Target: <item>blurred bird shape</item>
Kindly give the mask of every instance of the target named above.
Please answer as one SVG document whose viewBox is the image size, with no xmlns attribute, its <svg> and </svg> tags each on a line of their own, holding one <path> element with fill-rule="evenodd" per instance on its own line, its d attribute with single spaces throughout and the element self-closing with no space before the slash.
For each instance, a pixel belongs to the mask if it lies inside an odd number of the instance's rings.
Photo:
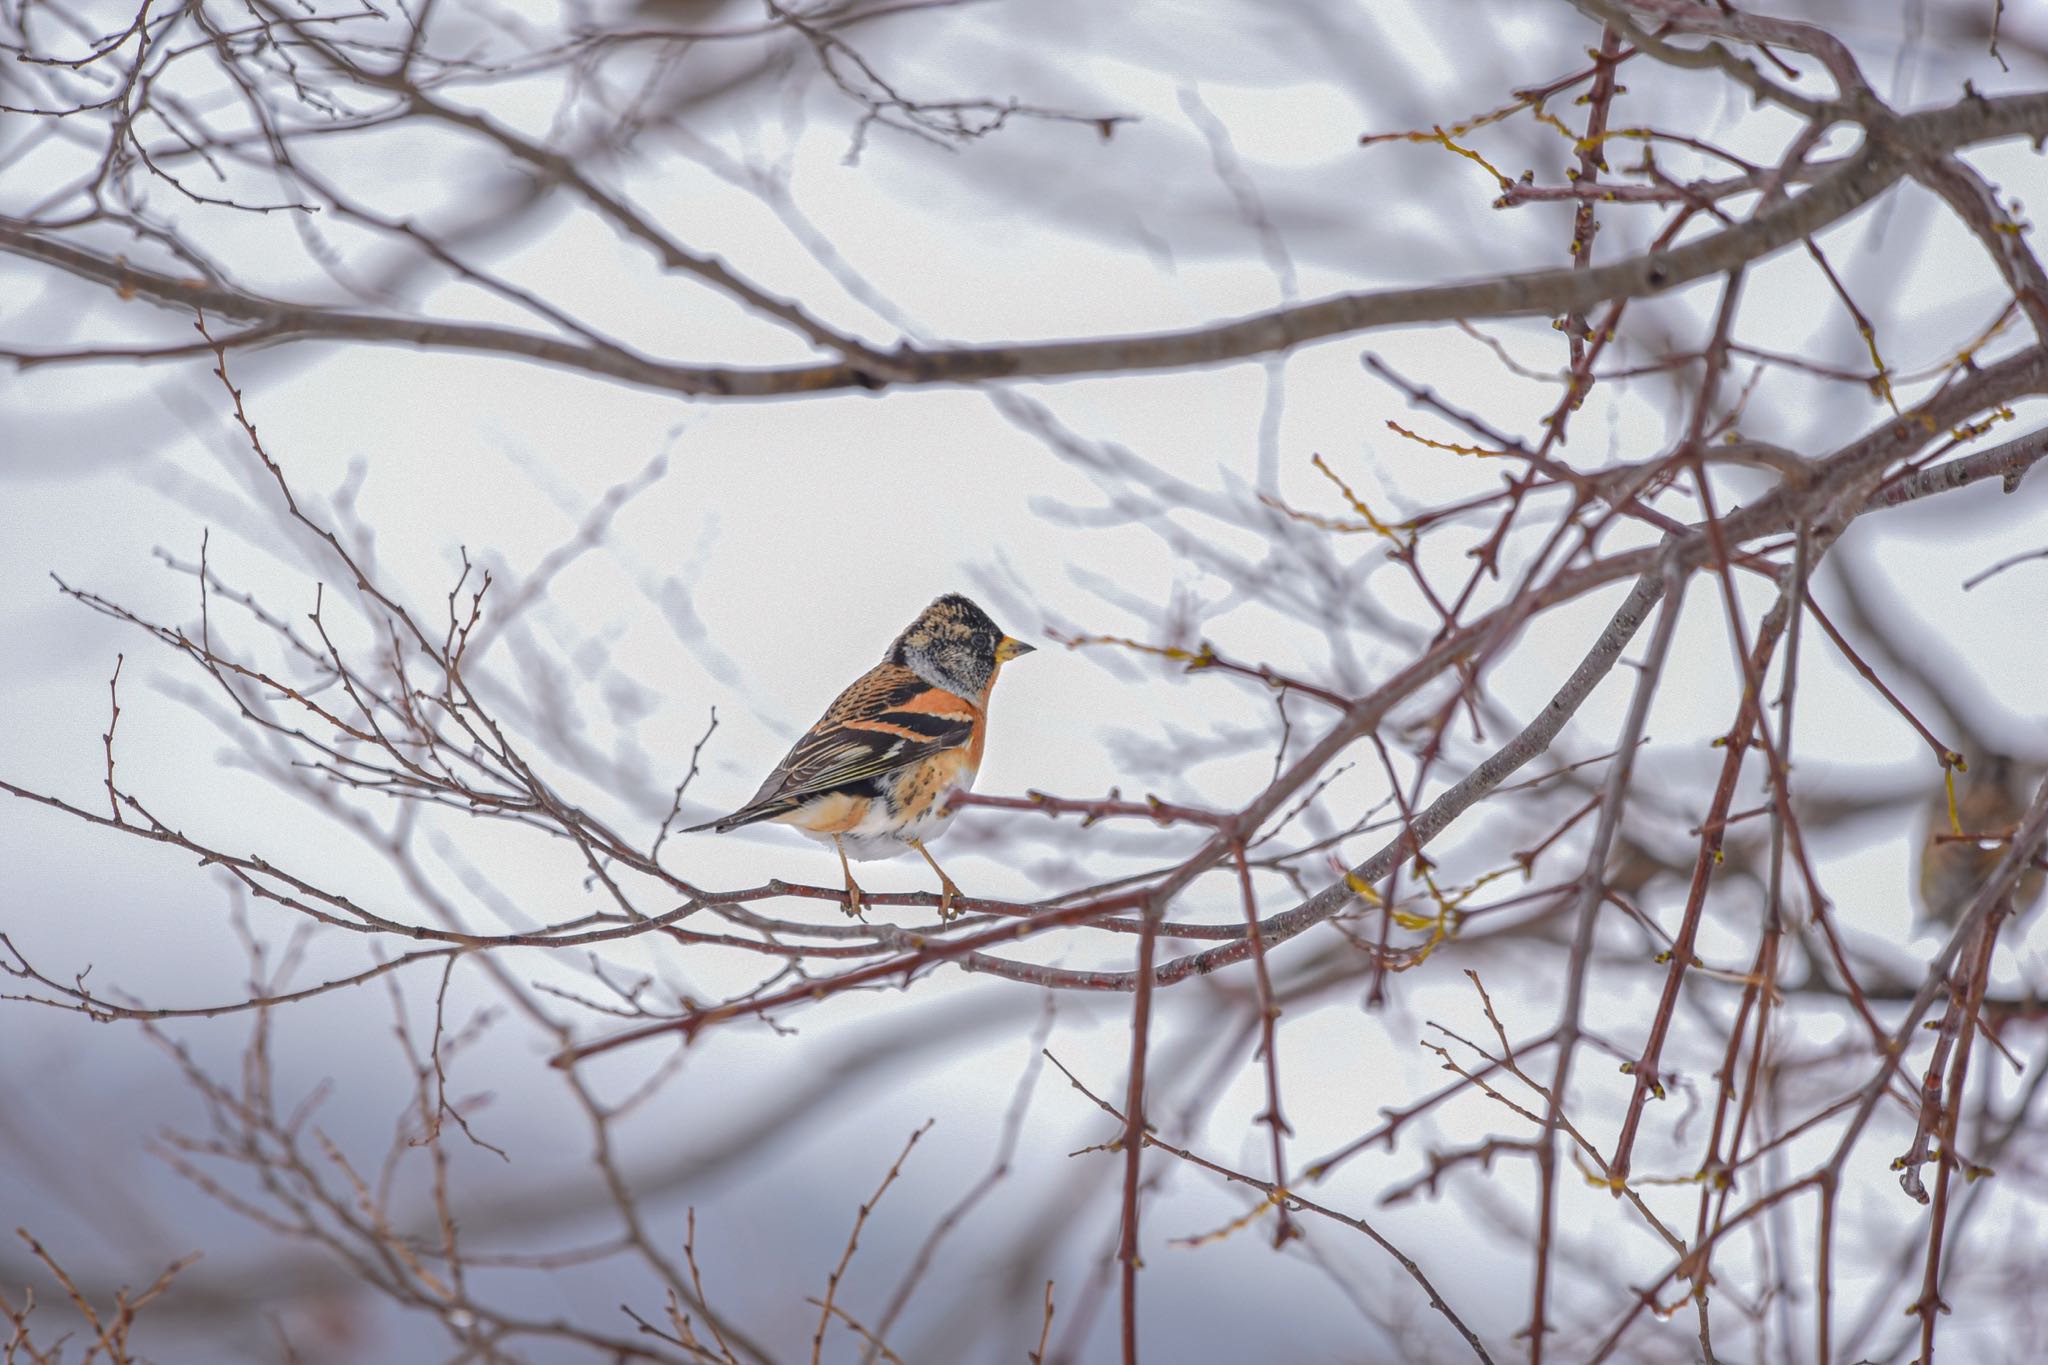
<svg viewBox="0 0 2048 1365">
<path fill-rule="evenodd" d="M 883 660 L 842 692 L 740 809 L 690 830 L 723 832 L 765 820 L 792 825 L 810 837 L 833 844 L 841 859 L 848 915 L 862 913 L 863 897 L 847 860 L 873 860 L 915 849 L 941 879 L 941 919 L 951 919 L 960 890 L 925 847 L 946 829 L 953 794 L 970 789 L 983 754 L 990 694 L 1002 665 L 1036 648 L 1006 635 L 980 607 L 960 594 L 939 597 L 893 642 Z"/>
<path fill-rule="evenodd" d="M 1919 892 L 1924 922 L 1955 925 L 2008 850 L 2007 843 L 2027 805 L 2031 782 L 2011 755 L 1987 754 L 1957 780 L 1956 817 L 1965 838 L 1957 838 L 1951 826 L 1945 790 L 1929 806 L 1919 868 Z M 2021 875 L 2013 894 L 2014 914 L 2023 914 L 2040 898 L 2045 880 L 2038 868 Z"/>
</svg>

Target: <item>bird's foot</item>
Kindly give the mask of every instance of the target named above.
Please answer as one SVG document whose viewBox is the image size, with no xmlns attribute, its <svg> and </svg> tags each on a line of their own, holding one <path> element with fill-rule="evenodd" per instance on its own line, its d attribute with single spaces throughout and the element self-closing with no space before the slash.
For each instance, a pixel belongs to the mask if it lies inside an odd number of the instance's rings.
<svg viewBox="0 0 2048 1365">
<path fill-rule="evenodd" d="M 846 899 L 842 909 L 848 917 L 865 921 L 864 914 L 866 899 L 858 885 L 849 877 L 846 883 Z"/>
<path fill-rule="evenodd" d="M 922 842 L 913 838 L 906 842 L 921 855 L 940 880 L 942 889 L 939 912 L 942 923 L 950 921 L 958 914 L 965 912 L 956 909 L 956 902 L 964 896 L 958 887 L 939 865 Z"/>
</svg>

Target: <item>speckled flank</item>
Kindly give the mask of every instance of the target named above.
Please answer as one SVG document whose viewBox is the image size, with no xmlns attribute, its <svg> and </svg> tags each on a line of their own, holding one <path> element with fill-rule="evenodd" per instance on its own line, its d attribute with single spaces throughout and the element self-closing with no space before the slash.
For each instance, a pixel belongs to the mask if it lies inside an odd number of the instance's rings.
<svg viewBox="0 0 2048 1365">
<path fill-rule="evenodd" d="M 952 818 L 946 806 L 954 792 L 970 789 L 977 769 L 965 750 L 946 750 L 900 771 L 881 798 L 869 799 L 837 793 L 814 799 L 778 819 L 825 843 L 838 838 L 850 860 L 867 861 L 898 855 L 907 849 L 911 841 L 933 839 Z"/>
</svg>

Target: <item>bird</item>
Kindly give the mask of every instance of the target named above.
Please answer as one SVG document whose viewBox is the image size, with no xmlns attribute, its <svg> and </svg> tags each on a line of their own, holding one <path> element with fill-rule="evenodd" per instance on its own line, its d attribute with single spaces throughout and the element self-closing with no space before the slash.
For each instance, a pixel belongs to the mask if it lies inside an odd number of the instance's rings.
<svg viewBox="0 0 2048 1365">
<path fill-rule="evenodd" d="M 1919 890 L 1924 922 L 1954 926 L 2007 852 L 2009 839 L 2028 804 L 2023 789 L 2027 779 L 2016 759 L 2004 754 L 1993 753 L 1985 755 L 1957 784 L 1956 817 L 1965 838 L 1953 838 L 1946 795 L 1937 796 L 1929 806 L 1919 871 Z M 2045 879 L 2038 869 L 2023 873 L 2012 894 L 2014 913 L 2025 913 L 2040 896 Z"/>
<path fill-rule="evenodd" d="M 949 825 L 951 797 L 970 788 L 983 756 L 990 696 L 1001 666 L 1036 648 L 1004 633 L 983 609 L 962 594 L 950 593 L 936 599 L 893 641 L 883 659 L 843 691 L 766 778 L 755 795 L 735 811 L 682 832 L 725 832 L 761 821 L 784 823 L 836 848 L 844 873 L 847 915 L 861 917 L 865 900 L 848 864 L 917 851 L 941 879 L 941 921 L 952 919 L 961 892 L 926 847 Z"/>
</svg>

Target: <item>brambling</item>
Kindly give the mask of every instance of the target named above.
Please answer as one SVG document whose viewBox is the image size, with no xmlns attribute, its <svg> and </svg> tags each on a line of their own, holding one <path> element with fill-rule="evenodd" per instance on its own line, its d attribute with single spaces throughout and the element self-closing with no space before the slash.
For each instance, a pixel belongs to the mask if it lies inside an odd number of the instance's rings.
<svg viewBox="0 0 2048 1365">
<path fill-rule="evenodd" d="M 1989 753 L 1959 780 L 1955 815 L 1967 839 L 1952 839 L 1951 825 L 1945 792 L 1929 804 L 1919 874 L 1919 888 L 1924 920 L 1953 925 L 1970 904 L 2007 851 L 2006 843 L 2027 806 L 2024 774 L 2011 756 Z M 2040 896 L 2044 882 L 2042 872 L 2035 870 L 2024 873 L 2013 889 L 2014 914 L 2024 914 Z"/>
<path fill-rule="evenodd" d="M 873 860 L 915 849 L 938 875 L 942 886 L 941 918 L 951 919 L 960 890 L 925 847 L 947 827 L 951 796 L 970 787 L 984 752 L 989 697 L 1001 665 L 1036 648 L 1006 635 L 980 607 L 962 595 L 938 597 L 893 643 L 882 661 L 843 691 L 739 810 L 686 831 L 728 831 L 761 820 L 788 824 L 838 850 L 845 880 L 847 914 L 860 915 L 864 900 L 847 860 Z"/>
</svg>

